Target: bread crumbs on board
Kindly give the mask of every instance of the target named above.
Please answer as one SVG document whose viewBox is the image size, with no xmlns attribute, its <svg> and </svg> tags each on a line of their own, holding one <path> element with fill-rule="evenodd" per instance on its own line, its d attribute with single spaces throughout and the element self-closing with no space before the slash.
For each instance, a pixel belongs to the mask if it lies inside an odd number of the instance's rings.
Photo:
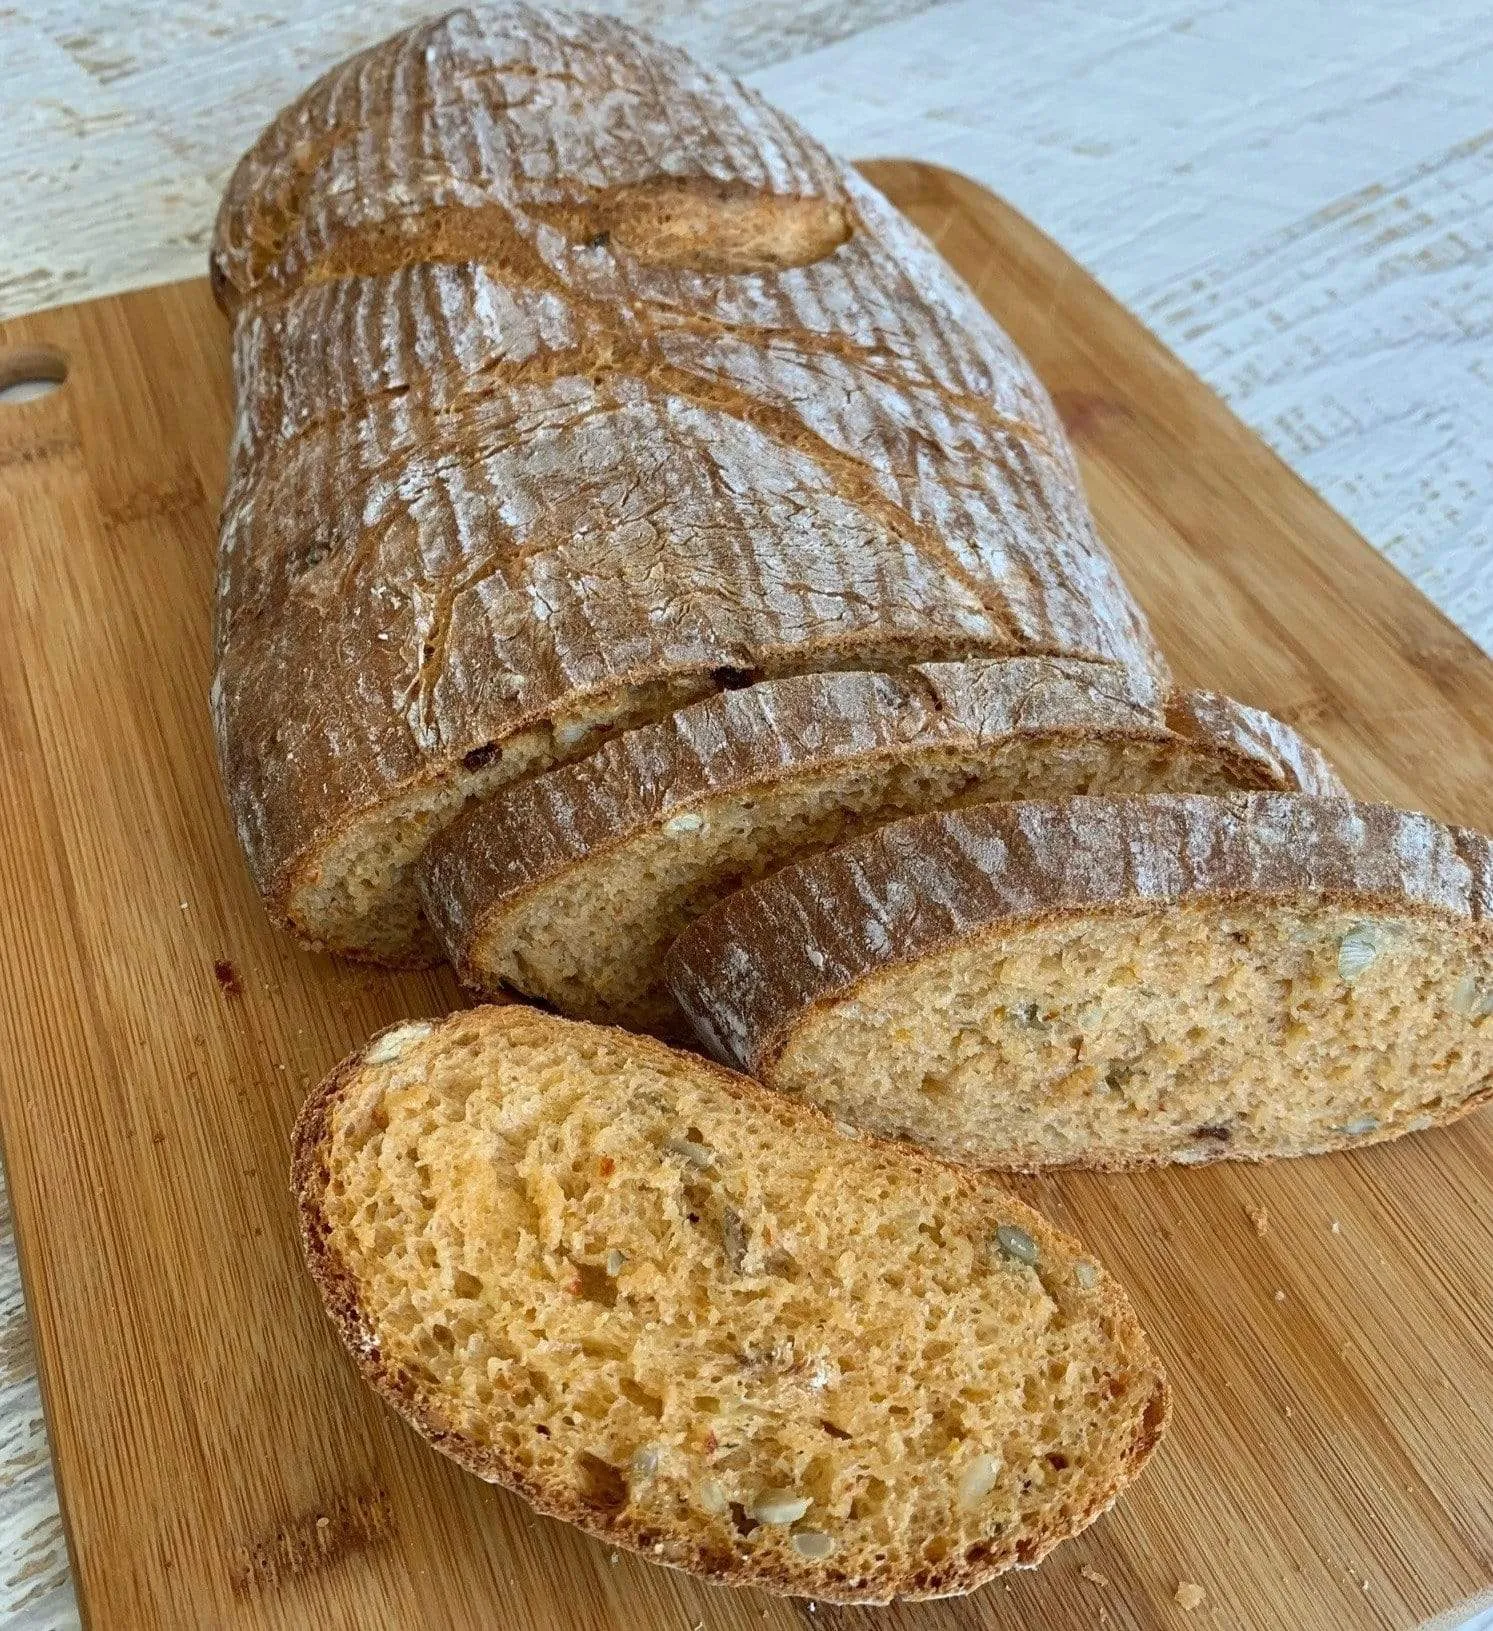
<svg viewBox="0 0 1493 1631">
<path fill-rule="evenodd" d="M 1085 1562 L 1080 1568 L 1080 1574 L 1084 1579 L 1097 1586 L 1105 1588 L 1109 1587 L 1111 1583 L 1108 1577 Z"/>
<path fill-rule="evenodd" d="M 1262 1206 L 1248 1209 L 1248 1214 L 1252 1222 L 1257 1235 L 1263 1237 L 1269 1232 L 1269 1216 L 1267 1210 Z"/>
<path fill-rule="evenodd" d="M 1195 1582 L 1181 1581 L 1174 1594 L 1174 1601 L 1186 1612 L 1190 1612 L 1201 1606 L 1206 1599 L 1206 1591 Z"/>
</svg>

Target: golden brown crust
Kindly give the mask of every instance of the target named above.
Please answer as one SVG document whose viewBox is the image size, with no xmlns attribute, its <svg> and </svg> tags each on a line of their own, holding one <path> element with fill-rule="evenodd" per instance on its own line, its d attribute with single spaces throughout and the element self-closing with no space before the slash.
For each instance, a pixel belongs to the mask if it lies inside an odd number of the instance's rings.
<svg viewBox="0 0 1493 1631">
<path fill-rule="evenodd" d="M 1233 783 L 1240 791 L 1267 790 L 1330 798 L 1347 797 L 1348 791 L 1328 757 L 1284 721 L 1226 695 L 1204 690 L 1174 691 L 1166 705 L 1166 724 L 1171 731 L 1232 766 Z"/>
<path fill-rule="evenodd" d="M 929 247 L 875 192 L 749 91 L 609 19 L 505 6 L 422 24 L 335 69 L 271 124 L 236 170 L 220 212 L 212 257 L 215 287 L 234 319 L 238 417 L 221 530 L 214 703 L 223 776 L 255 878 L 272 907 L 312 943 L 367 953 L 372 939 L 328 920 L 313 891 L 337 846 L 413 792 L 461 783 L 475 757 L 503 778 L 529 767 L 506 750 L 537 729 L 542 763 L 574 755 L 545 734 L 582 716 L 659 717 L 740 669 L 756 674 L 1031 651 L 1112 663 L 1160 682 L 1165 666 L 1094 532 L 1056 415 L 1026 363 Z"/>
<path fill-rule="evenodd" d="M 1032 1566 L 1108 1508 L 1146 1463 L 1166 1431 L 1171 1403 L 1170 1389 L 1127 1300 L 1112 1280 L 1105 1287 L 1105 1317 L 1136 1372 L 1152 1374 L 1153 1384 L 1132 1442 L 1108 1480 L 1090 1490 L 1088 1500 L 1046 1531 L 995 1545 L 978 1565 L 956 1560 L 889 1582 L 846 1579 L 830 1564 L 789 1575 L 683 1533 L 638 1523 L 624 1510 L 607 1514 L 567 1498 L 527 1476 L 514 1462 L 452 1430 L 422 1396 L 419 1383 L 384 1360 L 375 1333 L 361 1311 L 357 1283 L 330 1243 L 321 1201 L 328 1181 L 333 1112 L 340 1098 L 357 1084 L 367 1055 L 396 1026 L 385 1029 L 334 1068 L 306 1098 L 292 1136 L 291 1179 L 307 1266 L 334 1326 L 367 1384 L 436 1448 L 479 1477 L 519 1493 L 542 1513 L 573 1523 L 607 1543 L 719 1581 L 834 1602 L 874 1602 L 963 1594 L 1011 1566 Z M 832 1121 L 811 1106 L 790 1102 L 754 1081 L 697 1056 L 681 1054 L 654 1039 L 553 1017 L 521 1004 L 468 1009 L 429 1024 L 429 1046 L 438 1047 L 442 1029 L 553 1027 L 601 1033 L 675 1068 L 686 1058 L 690 1067 L 783 1125 L 784 1138 L 841 1138 Z M 1003 1214 L 1019 1221 L 1052 1261 L 1071 1261 L 1082 1253 L 1080 1245 L 985 1176 L 865 1135 L 855 1135 L 857 1144 L 903 1173 L 922 1164 L 952 1172 L 965 1192 L 999 1194 Z"/>
<path fill-rule="evenodd" d="M 1019 743 L 1034 756 L 1082 742 L 1116 749 L 1151 749 L 1169 760 L 1167 786 L 1197 786 L 1199 781 L 1173 773 L 1183 761 L 1195 762 L 1208 787 L 1270 788 L 1331 796 L 1345 791 L 1323 754 L 1271 716 L 1210 692 L 1183 692 L 1159 708 L 1148 683 L 1137 687 L 1115 668 L 1052 658 L 1014 658 L 916 666 L 901 673 L 847 672 L 798 676 L 721 693 L 661 721 L 614 738 L 585 759 L 518 783 L 473 806 L 430 844 L 421 871 L 425 909 L 462 981 L 474 990 L 496 990 L 501 973 L 485 965 L 482 944 L 501 918 L 572 869 L 601 860 L 680 815 L 693 820 L 719 800 L 798 785 L 876 764 L 917 767 L 956 753 L 991 764 Z M 888 818 L 871 812 L 861 826 Z"/>
<path fill-rule="evenodd" d="M 1166 794 L 1124 799 L 1089 798 L 978 806 L 896 822 L 738 891 L 690 925 L 665 958 L 665 980 L 702 1042 L 715 1056 L 772 1084 L 776 1062 L 796 1031 L 819 1008 L 851 999 L 865 982 L 948 949 L 1051 919 L 1161 909 L 1203 901 L 1302 899 L 1368 912 L 1449 917 L 1483 939 L 1493 935 L 1493 840 L 1465 829 L 1444 827 L 1425 815 L 1349 800 L 1254 792 L 1223 797 Z M 1435 1122 L 1452 1121 L 1484 1101 L 1493 1085 L 1434 1113 Z M 1097 1149 L 1083 1163 L 1107 1171 L 1135 1165 Z M 1386 1128 L 1343 1139 L 1344 1144 L 1369 1143 L 1395 1134 Z M 1238 1152 L 1220 1145 L 1211 1158 L 1237 1158 Z"/>
</svg>

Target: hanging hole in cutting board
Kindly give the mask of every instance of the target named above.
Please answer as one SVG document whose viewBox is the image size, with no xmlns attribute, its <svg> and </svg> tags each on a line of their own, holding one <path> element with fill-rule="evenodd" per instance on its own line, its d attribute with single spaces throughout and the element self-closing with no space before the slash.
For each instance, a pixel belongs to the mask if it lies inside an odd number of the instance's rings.
<svg viewBox="0 0 1493 1631">
<path fill-rule="evenodd" d="M 67 359 L 63 352 L 52 346 L 28 346 L 0 351 L 0 404 L 13 405 L 49 394 L 57 389 L 66 379 L 68 370 Z"/>
</svg>

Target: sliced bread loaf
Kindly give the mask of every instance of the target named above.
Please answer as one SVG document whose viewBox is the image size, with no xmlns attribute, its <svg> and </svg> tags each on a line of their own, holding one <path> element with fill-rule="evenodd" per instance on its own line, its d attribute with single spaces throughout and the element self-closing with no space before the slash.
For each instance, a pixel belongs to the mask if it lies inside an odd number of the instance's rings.
<svg viewBox="0 0 1493 1631">
<path fill-rule="evenodd" d="M 720 1579 L 831 1600 L 875 1601 L 967 1591 L 1011 1564 L 1032 1564 L 1108 1506 L 1151 1454 L 1167 1417 L 1167 1385 L 1122 1291 L 1078 1246 L 987 1178 L 839 1130 L 815 1111 L 655 1041 L 510 1006 L 481 1008 L 386 1032 L 344 1063 L 308 1098 L 295 1132 L 294 1179 L 308 1263 L 331 1317 L 365 1378 L 434 1445 L 468 1468 L 616 1545 Z"/>
<path fill-rule="evenodd" d="M 1387 1138 L 1459 1116 L 1487 1097 L 1493 1077 L 1493 841 L 1378 805 L 1263 793 L 1220 798 L 1172 795 L 982 806 L 901 821 L 746 888 L 692 925 L 670 951 L 665 970 L 675 996 L 716 1055 L 867 1130 L 907 1138 L 971 1165 L 1031 1169 L 1068 1163 L 1104 1167 L 1312 1153 Z"/>
<path fill-rule="evenodd" d="M 928 242 L 873 189 L 751 90 L 610 17 L 499 3 L 422 22 L 335 67 L 272 121 L 233 172 L 213 236 L 212 282 L 233 323 L 236 416 L 220 535 L 213 702 L 222 777 L 251 869 L 270 909 L 310 945 L 385 962 L 429 961 L 437 951 L 419 908 L 413 869 L 428 839 L 475 797 L 717 690 L 733 672 L 768 675 L 988 654 L 1063 653 L 1165 678 L 1165 664 L 1095 531 L 1057 414 L 1025 360 Z"/>
<path fill-rule="evenodd" d="M 863 672 L 804 675 L 726 692 L 604 744 L 593 756 L 496 793 L 432 842 L 422 882 L 426 909 L 464 982 L 479 991 L 513 988 L 575 1016 L 679 1035 L 684 1024 L 662 981 L 662 956 L 688 922 L 743 883 L 899 815 L 969 802 L 1078 793 L 1273 787 L 1331 794 L 1343 789 L 1323 757 L 1270 716 L 1210 693 L 1183 693 L 1164 711 L 1149 686 L 1112 667 L 1047 658 L 920 665 L 898 674 Z"/>
</svg>

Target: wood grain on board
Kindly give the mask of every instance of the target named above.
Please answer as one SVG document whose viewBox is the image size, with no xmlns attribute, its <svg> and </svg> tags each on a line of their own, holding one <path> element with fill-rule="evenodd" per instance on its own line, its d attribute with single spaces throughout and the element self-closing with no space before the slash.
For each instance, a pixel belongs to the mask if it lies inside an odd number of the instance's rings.
<svg viewBox="0 0 1493 1631">
<path fill-rule="evenodd" d="M 286 1136 L 306 1086 L 378 1025 L 458 1003 L 448 976 L 391 976 L 300 953 L 266 923 L 248 882 L 217 787 L 206 706 L 213 543 L 230 408 L 226 330 L 202 283 L 189 282 L 20 319 L 0 327 L 0 367 L 22 347 L 67 360 L 67 381 L 49 396 L 0 407 L 0 569 L 7 619 L 0 651 L 0 881 L 6 904 L 0 954 L 0 1119 L 80 1600 L 95 1626 L 781 1628 L 797 1625 L 1137 1631 L 1180 1625 L 1405 1629 L 1493 1579 L 1493 1327 L 1485 1266 L 1493 1255 L 1490 1118 L 1350 1155 L 1273 1166 L 1029 1181 L 1023 1191 L 1091 1244 L 1126 1281 L 1171 1370 L 1179 1404 L 1172 1438 L 1130 1499 L 1044 1565 L 959 1602 L 841 1611 L 714 1588 L 607 1549 L 457 1472 L 366 1396 L 326 1325 L 299 1263 L 287 1190 Z M 883 161 L 867 172 L 931 234 L 1034 360 L 1071 426 L 1101 526 L 1185 681 L 1223 688 L 1296 721 L 1338 759 L 1355 790 L 1493 826 L 1493 667 L 1059 250 L 978 187 L 930 167 Z M 1184 1581 L 1206 1593 L 1190 1614 L 1174 1598 Z"/>
</svg>

